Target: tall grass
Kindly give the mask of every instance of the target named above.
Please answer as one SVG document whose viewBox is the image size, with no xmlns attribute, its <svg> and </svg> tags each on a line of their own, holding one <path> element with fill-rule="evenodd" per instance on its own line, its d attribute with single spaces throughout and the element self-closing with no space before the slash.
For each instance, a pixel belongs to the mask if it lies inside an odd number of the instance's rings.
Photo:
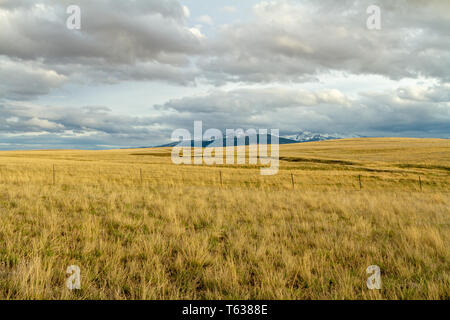
<svg viewBox="0 0 450 320">
<path fill-rule="evenodd" d="M 170 149 L 121 150 L 107 151 L 44 151 L 0 153 L 0 298 L 11 299 L 450 299 L 450 204 L 449 189 L 450 146 L 447 140 L 360 139 L 281 146 L 281 170 L 277 176 L 261 177 L 258 166 L 176 166 L 170 163 Z M 366 267 L 374 264 L 380 266 L 382 273 L 382 290 L 369 290 L 366 286 Z M 81 290 L 69 291 L 65 285 L 69 265 L 78 265 L 81 269 Z M 358 175 L 362 178 L 363 189 L 359 190 Z M 53 164 L 55 168 L 56 184 L 52 180 Z M 292 187 L 291 174 L 295 176 L 295 188 Z M 419 175 L 423 183 L 421 192 L 418 180 Z M 220 183 L 219 171 L 223 177 L 223 187 Z"/>
</svg>

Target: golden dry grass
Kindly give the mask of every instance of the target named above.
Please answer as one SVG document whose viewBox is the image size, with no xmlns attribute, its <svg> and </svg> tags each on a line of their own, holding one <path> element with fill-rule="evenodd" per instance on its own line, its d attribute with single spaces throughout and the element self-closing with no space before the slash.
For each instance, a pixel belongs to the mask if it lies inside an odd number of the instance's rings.
<svg viewBox="0 0 450 320">
<path fill-rule="evenodd" d="M 0 153 L 0 298 L 5 299 L 450 299 L 450 178 L 450 144 L 448 140 L 414 139 L 356 139 L 281 146 L 280 173 L 275 176 L 260 177 L 258 166 L 174 166 L 170 160 L 170 149 L 117 150 L 109 151 L 44 151 Z M 373 264 L 381 266 L 383 290 L 369 290 L 366 286 L 366 268 Z M 81 291 L 69 291 L 65 285 L 68 265 L 78 265 L 81 269 Z M 56 182 L 53 186 L 52 168 L 55 164 Z M 359 190 L 359 174 L 364 188 Z M 223 176 L 223 187 L 219 177 L 220 170 Z M 290 175 L 294 174 L 295 190 Z M 419 175 L 422 181 L 422 192 L 419 185 Z"/>
</svg>

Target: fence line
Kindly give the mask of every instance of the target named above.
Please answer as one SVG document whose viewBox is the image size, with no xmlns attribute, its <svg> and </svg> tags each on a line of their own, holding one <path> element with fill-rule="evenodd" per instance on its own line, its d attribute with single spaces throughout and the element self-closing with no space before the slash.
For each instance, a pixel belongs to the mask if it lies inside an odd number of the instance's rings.
<svg viewBox="0 0 450 320">
<path fill-rule="evenodd" d="M 105 178 L 119 184 L 119 179 L 123 181 L 128 180 L 125 185 L 139 184 L 143 186 L 145 182 L 152 181 L 161 185 L 161 179 L 167 180 L 169 185 L 176 183 L 191 185 L 217 184 L 217 178 L 210 174 L 212 171 L 204 172 L 201 170 L 181 170 L 169 171 L 161 173 L 152 173 L 150 177 L 146 176 L 143 168 L 118 172 L 89 170 L 79 166 L 61 166 L 51 165 L 51 179 L 52 185 L 60 184 L 68 181 L 68 179 L 78 179 L 83 180 L 87 179 L 100 181 Z M 291 184 L 293 190 L 296 190 L 296 182 L 293 172 L 281 171 L 278 175 L 272 176 L 262 177 L 255 173 L 259 177 L 255 179 L 250 175 L 243 179 L 242 172 L 231 171 L 224 177 L 222 170 L 219 170 L 219 181 L 221 188 L 225 185 L 231 186 L 235 184 L 254 185 L 260 187 L 264 186 L 271 187 L 279 186 L 283 188 Z M 23 166 L 18 165 L 21 176 L 13 176 L 8 173 L 10 165 L 6 166 L 0 166 L 0 183 L 13 180 L 15 184 L 35 181 L 45 181 L 46 173 L 39 168 L 29 167 L 29 171 L 23 170 Z M 356 176 L 352 174 L 341 175 L 347 179 L 344 181 L 338 182 L 331 180 L 338 175 L 329 176 L 325 175 L 311 178 L 310 180 L 303 181 L 303 185 L 311 187 L 318 186 L 331 186 L 355 188 L 355 184 L 350 181 Z M 406 188 L 415 185 L 422 193 L 424 189 L 424 184 L 420 175 L 414 179 L 408 178 L 398 181 L 387 179 L 379 179 L 384 183 L 403 183 Z M 198 178 L 197 183 L 194 179 L 188 183 L 185 179 L 184 173 L 194 174 L 198 174 Z M 358 173 L 356 189 L 359 183 L 359 190 L 363 189 L 362 175 Z M 94 175 L 83 175 L 84 172 L 99 172 L 99 179 L 95 179 Z M 364 176 L 370 185 L 371 178 L 378 179 L 387 175 L 379 176 Z M 440 184 L 436 187 L 443 190 L 446 186 L 446 182 L 439 180 Z M 426 185 L 430 183 L 436 185 L 435 181 L 428 179 Z M 40 171 L 44 175 L 33 175 Z M 322 179 L 323 183 L 316 183 Z M 75 168 L 80 170 L 70 170 Z M 409 175 L 412 173 L 405 173 Z"/>
</svg>

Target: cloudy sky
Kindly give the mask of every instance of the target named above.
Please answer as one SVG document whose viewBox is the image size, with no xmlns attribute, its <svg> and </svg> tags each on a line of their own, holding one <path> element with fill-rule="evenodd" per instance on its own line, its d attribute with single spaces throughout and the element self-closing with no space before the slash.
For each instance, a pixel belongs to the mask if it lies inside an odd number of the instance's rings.
<svg viewBox="0 0 450 320">
<path fill-rule="evenodd" d="M 0 149 L 82 148 L 91 149 L 155 145 L 170 141 L 171 132 L 178 127 L 192 130 L 194 120 L 202 120 L 204 128 L 275 128 L 287 135 L 303 130 L 346 135 L 426 137 L 450 138 L 450 0 L 320 0 L 279 0 L 271 1 L 249 0 L 68 0 L 0 0 Z M 72 4 L 81 8 L 81 30 L 71 30 L 66 27 L 67 9 Z M 367 7 L 377 4 L 381 11 L 381 29 L 369 29 Z"/>
</svg>

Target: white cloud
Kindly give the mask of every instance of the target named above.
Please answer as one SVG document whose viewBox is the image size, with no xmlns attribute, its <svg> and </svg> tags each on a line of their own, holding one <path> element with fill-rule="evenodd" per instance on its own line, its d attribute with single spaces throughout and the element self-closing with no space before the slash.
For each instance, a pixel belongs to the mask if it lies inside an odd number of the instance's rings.
<svg viewBox="0 0 450 320">
<path fill-rule="evenodd" d="M 201 15 L 203 16 L 199 16 L 197 19 L 198 22 L 209 25 L 213 25 L 214 24 L 212 18 L 210 16 L 206 15 Z"/>
<path fill-rule="evenodd" d="M 206 37 L 202 34 L 201 30 L 201 26 L 197 26 L 189 29 L 192 34 L 199 39 L 202 39 Z"/>
<path fill-rule="evenodd" d="M 190 11 L 190 10 L 187 6 L 183 6 L 184 17 L 185 16 L 187 18 L 189 18 L 191 14 Z"/>
<path fill-rule="evenodd" d="M 41 129 L 52 129 L 50 130 L 57 129 L 63 129 L 64 127 L 63 125 L 55 123 L 56 122 L 49 121 L 45 119 L 41 119 L 36 117 L 33 117 L 32 119 L 25 121 L 24 122 L 25 125 L 32 127 L 37 127 Z"/>
</svg>

